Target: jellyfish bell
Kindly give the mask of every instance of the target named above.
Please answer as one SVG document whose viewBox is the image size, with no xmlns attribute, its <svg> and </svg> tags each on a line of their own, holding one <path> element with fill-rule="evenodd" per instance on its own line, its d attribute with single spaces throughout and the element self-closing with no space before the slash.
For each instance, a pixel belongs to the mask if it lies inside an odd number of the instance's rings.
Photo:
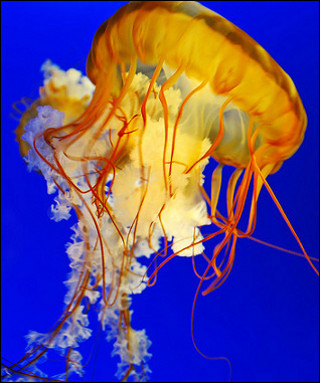
<svg viewBox="0 0 320 383">
<path fill-rule="evenodd" d="M 265 50 L 241 30 L 219 15 L 194 2 L 130 2 L 100 26 L 94 38 L 87 62 L 88 78 L 73 69 L 65 72 L 49 62 L 44 65 L 45 81 L 39 97 L 22 118 L 17 134 L 22 153 L 30 168 L 40 172 L 46 179 L 49 193 L 57 193 L 51 216 L 56 220 L 69 219 L 72 207 L 80 220 L 73 228 L 74 233 L 67 248 L 71 270 L 66 284 L 68 291 L 62 316 L 49 334 L 29 333 L 28 357 L 23 359 L 24 368 L 34 365 L 48 350 L 55 349 L 67 357 L 67 369 L 59 378 L 66 380 L 71 372 L 82 374 L 81 357 L 76 348 L 91 335 L 84 301 L 99 308 L 98 317 L 109 340 L 114 340 L 114 353 L 120 356 L 117 375 L 119 379 L 146 380 L 150 371 L 147 366 L 150 342 L 144 331 L 133 329 L 131 323 L 131 295 L 142 291 L 154 283 L 159 270 L 174 257 L 202 255 L 208 264 L 199 281 L 196 297 L 204 281 L 211 280 L 204 294 L 214 290 L 224 282 L 233 267 L 237 238 L 251 236 L 255 228 L 257 203 L 260 190 L 264 184 L 303 250 L 300 241 L 266 180 L 268 175 L 277 171 L 283 162 L 297 150 L 303 139 L 306 123 L 305 111 L 293 82 Z M 230 165 L 235 168 L 228 182 L 226 200 L 227 212 L 225 216 L 218 210 L 224 165 Z M 205 189 L 203 172 L 211 156 L 219 163 L 212 173 L 210 194 Z M 239 227 L 251 186 L 248 226 L 243 231 Z M 220 235 L 222 239 L 216 242 L 212 256 L 204 254 L 206 241 L 215 240 Z M 139 256 L 154 257 L 148 269 L 139 262 Z M 208 236 L 201 233 L 201 226 L 210 225 L 215 229 Z"/>
<path fill-rule="evenodd" d="M 165 65 L 185 76 L 177 86 L 186 90 L 185 94 L 193 87 L 185 79 L 190 79 L 208 83 L 212 94 L 207 103 L 214 99 L 228 98 L 236 111 L 235 116 L 240 113 L 247 114 L 255 123 L 260 125 L 261 150 L 256 155 L 260 167 L 274 162 L 276 170 L 282 161 L 290 157 L 301 144 L 306 126 L 306 115 L 299 95 L 291 79 L 260 45 L 233 24 L 214 12 L 195 2 L 132 2 L 122 8 L 110 19 L 100 27 L 94 39 L 87 63 L 88 77 L 96 84 L 98 73 L 101 80 L 108 72 L 115 85 L 117 76 L 112 76 L 116 66 L 129 66 L 132 62 L 139 61 L 147 66 Z M 228 164 L 228 153 L 217 155 L 220 162 Z M 237 160 L 238 167 L 246 167 L 248 162 Z M 232 147 L 238 147 L 239 141 L 235 140 Z M 213 105 L 219 105 L 219 101 L 212 101 Z M 225 127 L 225 131 L 238 129 Z M 213 131 L 211 138 L 218 133 Z M 234 125 L 239 126 L 236 120 Z M 248 120 L 245 125 L 248 129 Z M 175 79 L 173 85 L 179 80 Z"/>
</svg>

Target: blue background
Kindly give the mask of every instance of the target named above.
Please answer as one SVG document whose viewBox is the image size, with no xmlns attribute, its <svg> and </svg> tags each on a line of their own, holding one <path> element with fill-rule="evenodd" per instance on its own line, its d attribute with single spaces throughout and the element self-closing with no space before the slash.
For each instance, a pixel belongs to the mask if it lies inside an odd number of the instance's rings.
<svg viewBox="0 0 320 383">
<path fill-rule="evenodd" d="M 36 98 L 43 79 L 39 68 L 48 57 L 64 69 L 74 67 L 84 71 L 86 58 L 95 32 L 102 22 L 113 14 L 124 2 L 57 2 L 1 1 L 2 42 L 1 128 L 2 232 L 2 355 L 13 362 L 22 356 L 25 346 L 24 336 L 30 329 L 43 332 L 48 330 L 61 313 L 65 288 L 62 283 L 68 271 L 68 263 L 64 248 L 71 234 L 70 227 L 75 218 L 56 224 L 47 217 L 53 197 L 47 195 L 45 182 L 38 173 L 29 173 L 20 155 L 13 131 L 18 123 L 10 117 L 13 103 L 25 96 Z M 295 381 L 314 382 L 319 380 L 319 313 L 318 278 L 305 259 L 274 250 L 247 240 L 239 240 L 233 269 L 226 283 L 215 292 L 198 300 L 195 313 L 195 335 L 198 346 L 207 355 L 228 357 L 233 364 L 233 381 Z M 319 145 L 319 72 L 319 2 L 250 2 L 204 1 L 203 4 L 219 13 L 244 30 L 265 48 L 293 79 L 304 103 L 309 120 L 305 140 L 297 153 L 287 161 L 278 173 L 269 177 L 269 181 L 310 256 L 319 257 L 318 218 L 319 175 L 318 163 Z M 152 341 L 150 366 L 153 372 L 151 381 L 229 381 L 229 371 L 226 362 L 203 359 L 192 345 L 190 330 L 191 307 L 197 283 L 190 260 L 178 258 L 170 262 L 160 273 L 157 284 L 133 299 L 133 326 L 137 329 L 144 328 Z M 266 191 L 262 190 L 258 206 L 257 237 L 291 249 L 300 250 Z M 106 342 L 97 330 L 91 340 L 83 344 L 82 349 L 87 356 L 93 346 L 94 356 L 88 366 L 85 380 L 102 381 L 114 381 L 117 359 L 110 357 L 111 345 Z M 63 366 L 52 366 L 52 373 L 60 372 Z M 92 314 L 92 328 L 98 327 Z"/>
</svg>

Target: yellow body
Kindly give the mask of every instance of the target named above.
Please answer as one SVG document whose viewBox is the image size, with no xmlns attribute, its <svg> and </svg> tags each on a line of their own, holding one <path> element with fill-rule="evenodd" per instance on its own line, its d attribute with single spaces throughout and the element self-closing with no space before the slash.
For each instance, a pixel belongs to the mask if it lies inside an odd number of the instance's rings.
<svg viewBox="0 0 320 383">
<path fill-rule="evenodd" d="M 259 136 L 260 144 L 256 151 L 257 160 L 261 168 L 269 164 L 274 164 L 273 172 L 279 168 L 284 160 L 290 157 L 298 148 L 303 140 L 307 119 L 301 100 L 292 80 L 261 46 L 245 33 L 223 17 L 195 2 L 164 1 L 132 2 L 123 7 L 100 27 L 96 34 L 87 64 L 88 77 L 96 84 L 100 73 L 107 73 L 114 64 L 118 65 L 122 64 L 129 65 L 134 59 L 154 68 L 160 61 L 174 69 L 182 68 L 187 77 L 201 81 L 209 81 L 213 96 L 227 96 L 238 109 L 248 114 L 260 128 Z M 213 155 L 221 163 L 228 163 L 242 168 L 247 166 L 247 163 L 229 161 L 230 153 Z"/>
</svg>

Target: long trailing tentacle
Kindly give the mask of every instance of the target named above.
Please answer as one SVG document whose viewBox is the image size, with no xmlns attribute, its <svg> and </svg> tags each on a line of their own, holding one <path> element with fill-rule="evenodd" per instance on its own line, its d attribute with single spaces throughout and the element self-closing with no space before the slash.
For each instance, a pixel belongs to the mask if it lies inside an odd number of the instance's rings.
<svg viewBox="0 0 320 383">
<path fill-rule="evenodd" d="M 316 274 L 319 275 L 319 272 L 314 265 L 311 260 L 303 246 L 301 241 L 299 237 L 296 233 L 290 221 L 284 211 L 280 203 L 276 197 L 272 189 L 266 179 L 264 175 L 262 170 L 259 167 L 257 163 L 256 158 L 257 157 L 253 156 L 253 163 L 254 167 L 262 181 L 272 199 L 279 211 L 294 237 L 298 243 L 305 257 Z"/>
<path fill-rule="evenodd" d="M 163 149 L 163 175 L 164 179 L 165 189 L 168 190 L 168 179 L 166 167 L 166 156 L 168 140 L 169 120 L 169 116 L 168 105 L 165 97 L 164 92 L 175 84 L 183 72 L 185 68 L 181 65 L 172 76 L 165 81 L 160 90 L 159 94 L 159 98 L 161 102 L 163 109 L 164 117 L 164 121 L 165 135 Z"/>
</svg>

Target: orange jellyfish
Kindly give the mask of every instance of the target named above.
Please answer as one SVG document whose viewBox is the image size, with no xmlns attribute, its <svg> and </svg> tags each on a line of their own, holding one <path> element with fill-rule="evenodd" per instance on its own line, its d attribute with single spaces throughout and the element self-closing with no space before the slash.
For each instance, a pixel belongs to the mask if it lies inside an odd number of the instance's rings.
<svg viewBox="0 0 320 383">
<path fill-rule="evenodd" d="M 221 16 L 194 2 L 161 1 L 157 2 L 130 2 L 102 24 L 96 33 L 87 61 L 87 79 L 74 69 L 64 72 L 49 61 L 44 64 L 45 80 L 38 99 L 23 116 L 17 132 L 21 152 L 30 169 L 40 172 L 46 180 L 49 193 L 57 193 L 51 216 L 56 221 L 69 218 L 72 208 L 79 219 L 67 249 L 72 270 L 66 283 L 68 290 L 63 313 L 50 332 L 45 334 L 31 332 L 28 336 L 29 345 L 27 355 L 8 371 L 8 376 L 23 367 L 25 377 L 47 379 L 36 364 L 54 349 L 66 358 L 66 369 L 53 379 L 66 382 L 72 373 L 83 374 L 82 357 L 77 349 L 80 343 L 91 336 L 88 320 L 90 306 L 97 306 L 99 320 L 120 359 L 116 376 L 121 380 L 146 381 L 149 376 L 150 341 L 144 330 L 136 330 L 132 325 L 131 296 L 156 283 L 157 273 L 175 256 L 191 257 L 199 283 L 194 303 L 203 284 L 208 283 L 201 293 L 206 294 L 218 288 L 226 280 L 233 266 L 238 238 L 252 237 L 256 223 L 258 198 L 262 187 L 266 188 L 312 268 L 317 271 L 266 179 L 269 175 L 278 171 L 285 160 L 292 156 L 302 143 L 307 121 L 305 110 L 292 80 L 262 47 L 241 30 Z M 223 168 L 227 165 L 235 168 L 228 181 L 225 214 L 218 209 L 222 196 Z M 211 191 L 205 191 L 203 172 L 211 157 L 218 163 L 211 176 Z M 200 274 L 194 264 L 196 255 L 206 260 L 206 269 Z M 205 254 L 204 244 L 210 240 L 216 242 L 212 254 Z M 153 257 L 148 269 L 139 262 L 140 256 Z M 246 204 L 250 206 L 246 224 L 242 230 L 245 208 Z M 200 229 L 211 224 L 212 232 L 205 235 Z"/>
</svg>

